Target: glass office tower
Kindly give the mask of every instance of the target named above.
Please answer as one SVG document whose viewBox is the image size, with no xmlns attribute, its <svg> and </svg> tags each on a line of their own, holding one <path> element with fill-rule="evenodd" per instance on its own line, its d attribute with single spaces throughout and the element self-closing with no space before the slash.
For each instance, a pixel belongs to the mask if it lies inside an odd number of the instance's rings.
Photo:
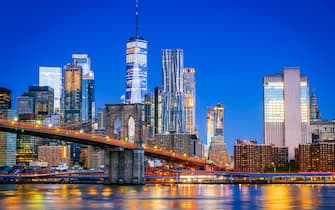
<svg viewBox="0 0 335 210">
<path fill-rule="evenodd" d="M 137 36 L 133 37 L 130 37 L 130 39 L 127 43 L 126 56 L 126 92 L 125 97 L 126 103 L 130 104 L 137 103 L 144 103 L 145 97 L 146 92 L 147 94 L 147 42 L 144 38 Z"/>
<path fill-rule="evenodd" d="M 208 160 L 213 161 L 222 165 L 226 165 L 229 163 L 228 152 L 224 139 L 224 105 L 220 103 L 219 103 L 212 108 L 208 108 L 207 119 L 207 140 L 206 151 L 206 156 Z"/>
<path fill-rule="evenodd" d="M 90 73 L 91 69 L 91 64 L 90 59 L 88 55 L 89 54 L 72 54 L 72 59 L 74 64 L 76 64 L 82 68 L 82 74 L 84 75 L 88 73 Z"/>
<path fill-rule="evenodd" d="M 23 163 L 27 164 L 32 161 L 36 159 L 37 155 L 37 153 L 36 149 L 38 145 L 37 142 L 37 137 L 26 135 L 19 134 L 17 135 L 16 150 L 16 163 Z M 36 114 L 37 110 L 34 96 L 30 94 L 27 92 L 22 95 L 17 97 L 17 101 L 16 104 L 18 120 L 27 123 L 35 124 L 36 122 Z"/>
<path fill-rule="evenodd" d="M 0 132 L 0 165 L 3 166 L 12 166 L 16 164 L 16 142 L 17 134 L 4 132 Z M 11 99 L 12 101 L 11 94 L 12 93 L 10 89 L 0 87 L 0 119 L 4 119 L 13 120 L 16 118 L 16 111 L 11 109 Z"/>
<path fill-rule="evenodd" d="M 285 68 L 283 73 L 265 76 L 263 80 L 263 100 L 264 122 L 264 143 L 279 146 L 285 146 L 289 148 L 289 159 L 291 160 L 295 158 L 295 148 L 297 148 L 299 144 L 303 144 L 311 142 L 311 138 L 309 124 L 310 119 L 309 104 L 309 86 L 307 77 L 301 76 L 299 68 Z"/>
<path fill-rule="evenodd" d="M 193 68 L 184 68 L 183 71 L 184 88 L 185 96 L 184 100 L 185 110 L 185 120 L 186 120 L 185 124 L 186 128 L 186 132 L 190 133 L 191 134 L 195 134 L 196 132 L 195 125 L 196 127 L 195 121 L 196 117 L 195 112 L 196 114 L 196 96 L 195 69 Z"/>
<path fill-rule="evenodd" d="M 48 86 L 29 86 L 29 92 L 24 94 L 30 96 L 34 98 L 36 120 L 44 120 L 46 117 L 51 116 L 54 110 L 54 89 Z"/>
<path fill-rule="evenodd" d="M 82 108 L 81 121 L 84 122 L 88 122 L 92 125 L 94 123 L 95 117 L 95 88 L 94 77 L 94 73 L 91 69 L 91 64 L 90 57 L 86 54 L 74 54 L 72 55 L 73 63 L 82 68 Z"/>
<path fill-rule="evenodd" d="M 163 108 L 162 117 L 163 133 L 185 133 L 185 124 L 184 101 L 184 91 L 183 68 L 183 49 L 162 49 L 162 62 L 163 86 L 162 90 L 163 100 Z"/>
<path fill-rule="evenodd" d="M 62 78 L 62 71 L 61 67 L 50 67 L 40 66 L 39 69 L 39 86 L 48 86 L 54 89 L 54 111 L 52 111 L 56 114 L 60 114 L 61 112 L 61 107 L 62 109 L 61 103 L 63 87 Z"/>
<path fill-rule="evenodd" d="M 76 64 L 75 63 L 73 64 L 69 64 L 65 66 L 64 89 L 64 122 L 67 123 L 80 123 L 82 118 L 81 119 L 82 111 L 81 113 L 82 107 L 82 68 Z"/>
<path fill-rule="evenodd" d="M 223 144 L 224 140 L 224 105 L 221 103 L 219 103 L 212 108 L 211 107 L 207 109 L 207 145 L 206 149 L 208 150 L 209 148 L 212 144 L 215 138 L 216 137 L 220 136 L 221 137 L 216 139 L 219 139 Z"/>
</svg>

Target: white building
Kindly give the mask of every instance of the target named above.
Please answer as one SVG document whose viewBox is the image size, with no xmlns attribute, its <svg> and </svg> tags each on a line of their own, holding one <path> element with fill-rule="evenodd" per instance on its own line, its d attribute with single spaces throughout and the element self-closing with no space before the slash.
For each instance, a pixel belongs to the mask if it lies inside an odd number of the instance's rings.
<svg viewBox="0 0 335 210">
<path fill-rule="evenodd" d="M 54 113 L 58 115 L 61 111 L 61 102 L 63 86 L 62 83 L 62 68 L 60 67 L 50 67 L 40 66 L 39 69 L 39 86 L 48 86 L 54 89 Z"/>
<path fill-rule="evenodd" d="M 289 151 L 289 159 L 291 160 L 295 158 L 295 148 L 298 148 L 299 144 L 311 143 L 310 127 L 309 96 L 309 85 L 307 77 L 301 76 L 299 68 L 285 68 L 283 73 L 265 76 L 263 80 L 263 98 L 264 126 L 264 140 L 265 144 L 288 147 Z"/>
</svg>

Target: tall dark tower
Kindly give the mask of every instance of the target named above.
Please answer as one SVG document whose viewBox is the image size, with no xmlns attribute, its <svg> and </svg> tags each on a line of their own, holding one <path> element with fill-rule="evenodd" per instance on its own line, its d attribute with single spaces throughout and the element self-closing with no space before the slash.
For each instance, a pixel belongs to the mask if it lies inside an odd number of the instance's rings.
<svg viewBox="0 0 335 210">
<path fill-rule="evenodd" d="M 136 19 L 136 25 L 135 36 L 130 37 L 130 38 L 126 45 L 127 46 L 126 53 L 126 87 L 125 100 L 127 104 L 144 103 L 145 95 L 147 92 L 147 41 L 143 37 L 139 36 L 138 17 L 139 16 L 138 9 L 138 0 L 136 0 L 136 11 L 135 15 Z"/>
<path fill-rule="evenodd" d="M 311 101 L 310 106 L 311 117 L 310 118 L 311 121 L 320 121 L 321 119 L 321 115 L 317 102 L 317 97 L 316 97 L 314 89 L 313 88 L 312 95 L 310 101 Z"/>
</svg>

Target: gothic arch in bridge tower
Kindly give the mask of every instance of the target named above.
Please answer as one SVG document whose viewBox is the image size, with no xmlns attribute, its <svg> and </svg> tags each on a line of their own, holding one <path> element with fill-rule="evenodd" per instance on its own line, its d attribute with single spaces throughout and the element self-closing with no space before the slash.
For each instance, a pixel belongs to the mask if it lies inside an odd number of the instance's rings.
<svg viewBox="0 0 335 210">
<path fill-rule="evenodd" d="M 113 121 L 112 123 L 113 127 L 113 133 L 112 137 L 116 139 L 119 139 L 120 141 L 121 137 L 121 122 L 120 117 L 117 116 Z"/>
<path fill-rule="evenodd" d="M 115 125 L 117 119 L 120 119 L 119 139 L 122 141 L 127 141 L 141 145 L 142 143 L 142 124 L 143 126 L 142 112 L 144 108 L 143 104 L 106 104 L 107 119 L 107 123 L 106 127 L 107 135 L 111 137 L 115 137 L 116 126 Z"/>
<path fill-rule="evenodd" d="M 135 122 L 133 117 L 131 115 L 128 120 L 128 141 L 132 143 L 134 142 L 135 134 Z"/>
</svg>

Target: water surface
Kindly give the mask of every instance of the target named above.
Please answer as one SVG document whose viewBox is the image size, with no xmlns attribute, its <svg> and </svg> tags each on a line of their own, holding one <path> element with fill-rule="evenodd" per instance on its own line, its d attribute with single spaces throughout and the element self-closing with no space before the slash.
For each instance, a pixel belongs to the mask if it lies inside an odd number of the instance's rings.
<svg viewBox="0 0 335 210">
<path fill-rule="evenodd" d="M 121 186 L 62 184 L 29 184 L 13 185 L 0 185 L 0 209 L 22 209 L 26 210 L 51 209 L 59 210 L 76 209 L 186 209 L 335 209 L 335 185 L 329 185 L 293 184 L 289 185 L 281 184 L 248 185 L 211 184 L 207 185 L 180 184 L 176 185 L 158 185 L 132 186 Z"/>
</svg>

